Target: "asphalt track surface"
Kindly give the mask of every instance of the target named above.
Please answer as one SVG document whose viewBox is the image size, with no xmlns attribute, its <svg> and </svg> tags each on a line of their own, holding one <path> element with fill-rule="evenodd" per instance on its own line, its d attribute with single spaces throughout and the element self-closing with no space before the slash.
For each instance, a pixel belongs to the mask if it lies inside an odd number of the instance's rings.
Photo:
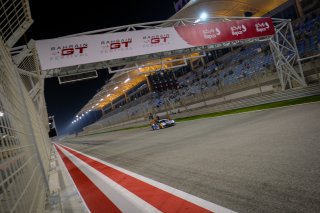
<svg viewBox="0 0 320 213">
<path fill-rule="evenodd" d="M 244 212 L 320 212 L 320 102 L 309 104 L 226 116 L 179 123 L 175 126 L 166 129 L 154 131 L 148 128 L 130 130 L 106 133 L 82 137 L 62 142 L 65 145 L 123 168 L 168 185 L 235 211 Z"/>
</svg>

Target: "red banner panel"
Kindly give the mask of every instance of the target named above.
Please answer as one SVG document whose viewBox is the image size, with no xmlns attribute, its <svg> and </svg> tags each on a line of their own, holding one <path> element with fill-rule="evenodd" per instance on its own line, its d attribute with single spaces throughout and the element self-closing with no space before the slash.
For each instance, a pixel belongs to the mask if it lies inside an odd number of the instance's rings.
<svg viewBox="0 0 320 213">
<path fill-rule="evenodd" d="M 231 21 L 192 25 L 180 26 L 175 27 L 176 30 L 181 38 L 186 41 L 189 45 L 196 46 L 200 46 L 232 41 L 239 40 L 247 39 L 266 36 L 275 35 L 275 30 L 271 18 L 259 18 L 257 19 L 252 19 Z"/>
</svg>

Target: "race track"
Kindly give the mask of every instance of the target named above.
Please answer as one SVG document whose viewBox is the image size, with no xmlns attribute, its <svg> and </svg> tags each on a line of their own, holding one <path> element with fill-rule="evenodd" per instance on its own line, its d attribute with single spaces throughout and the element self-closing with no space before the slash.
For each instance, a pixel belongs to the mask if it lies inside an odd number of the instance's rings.
<svg viewBox="0 0 320 213">
<path fill-rule="evenodd" d="M 174 127 L 156 131 L 146 128 L 106 133 L 66 140 L 63 144 L 70 147 L 108 162 L 196 196 L 238 212 L 320 212 L 320 102 L 310 104 L 220 117 L 179 123 Z"/>
</svg>

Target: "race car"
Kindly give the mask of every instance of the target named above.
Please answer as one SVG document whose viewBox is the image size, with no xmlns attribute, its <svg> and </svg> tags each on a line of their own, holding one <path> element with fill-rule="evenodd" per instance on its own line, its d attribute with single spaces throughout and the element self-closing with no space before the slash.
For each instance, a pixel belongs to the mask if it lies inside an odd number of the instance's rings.
<svg viewBox="0 0 320 213">
<path fill-rule="evenodd" d="M 166 119 L 162 119 L 160 120 L 159 120 L 155 123 L 151 125 L 152 129 L 154 130 L 166 128 L 172 126 L 176 125 L 175 124 L 175 121 L 174 120 Z"/>
</svg>

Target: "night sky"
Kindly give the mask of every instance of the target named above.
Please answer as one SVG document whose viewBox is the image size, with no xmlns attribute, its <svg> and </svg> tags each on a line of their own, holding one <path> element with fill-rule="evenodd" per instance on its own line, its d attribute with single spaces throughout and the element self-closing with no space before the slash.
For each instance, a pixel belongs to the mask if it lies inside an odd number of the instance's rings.
<svg viewBox="0 0 320 213">
<path fill-rule="evenodd" d="M 173 4 L 173 0 L 160 0 L 156 1 L 146 0 L 128 0 L 82 1 L 66 0 L 44 1 L 29 0 L 32 16 L 34 23 L 28 31 L 26 35 L 28 40 L 32 38 L 34 40 L 54 38 L 71 34 L 117 26 L 151 21 L 166 20 L 175 13 Z M 67 133 L 68 127 L 76 114 L 92 97 L 105 83 L 106 80 L 111 77 L 105 70 L 100 70 L 98 78 L 69 84 L 60 85 L 57 78 L 46 79 L 45 84 L 45 94 L 48 112 L 49 115 L 54 115 L 59 135 Z"/>
</svg>

